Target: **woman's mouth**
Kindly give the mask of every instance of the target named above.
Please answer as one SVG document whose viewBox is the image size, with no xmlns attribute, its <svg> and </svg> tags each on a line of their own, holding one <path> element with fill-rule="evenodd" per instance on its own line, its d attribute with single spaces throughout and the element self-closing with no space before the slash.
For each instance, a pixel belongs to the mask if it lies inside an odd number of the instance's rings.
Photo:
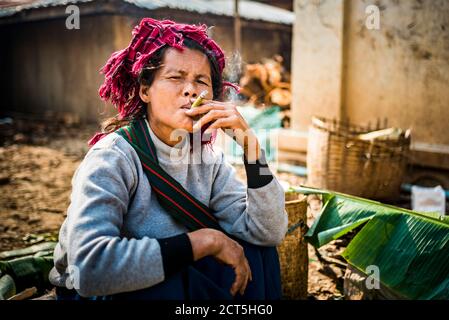
<svg viewBox="0 0 449 320">
<path fill-rule="evenodd" d="M 191 108 L 191 104 L 189 103 L 183 105 L 182 104 L 181 109 L 185 109 L 189 110 Z"/>
</svg>

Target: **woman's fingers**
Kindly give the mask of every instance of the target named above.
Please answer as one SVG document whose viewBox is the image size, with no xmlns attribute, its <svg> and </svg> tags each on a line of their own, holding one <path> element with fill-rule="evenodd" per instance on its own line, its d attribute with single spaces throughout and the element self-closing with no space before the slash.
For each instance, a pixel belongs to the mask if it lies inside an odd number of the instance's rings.
<svg viewBox="0 0 449 320">
<path fill-rule="evenodd" d="M 249 277 L 249 273 L 247 273 L 245 278 L 244 282 L 240 288 L 240 290 L 238 292 L 241 294 L 239 295 L 243 295 L 246 289 L 248 282 Z"/>
<path fill-rule="evenodd" d="M 245 291 L 249 281 L 252 281 L 252 273 L 247 259 L 245 257 L 245 262 L 247 270 L 247 274 L 246 281 L 244 285 L 245 286 L 241 288 L 240 293 L 242 295 L 244 294 L 244 290 Z"/>
<path fill-rule="evenodd" d="M 212 123 L 205 132 L 206 133 L 212 133 L 210 132 L 214 129 L 225 128 L 232 128 L 236 121 L 237 120 L 233 117 L 235 116 L 229 116 L 231 117 L 223 118 L 219 119 Z"/>
<path fill-rule="evenodd" d="M 215 109 L 210 111 L 194 124 L 193 129 L 193 131 L 198 131 L 201 127 L 210 122 L 221 118 L 227 118 L 231 116 L 233 114 L 231 110 L 219 110 Z"/>
<path fill-rule="evenodd" d="M 200 116 L 203 115 L 193 126 L 193 132 L 199 131 L 206 123 L 213 122 L 206 132 L 211 133 L 213 129 L 217 129 L 222 128 L 222 129 L 229 128 L 235 130 L 239 129 L 244 131 L 250 128 L 236 108 L 234 104 L 228 102 L 208 101 L 198 107 L 187 110 L 185 113 L 195 119 Z"/>
<path fill-rule="evenodd" d="M 217 110 L 223 110 L 227 109 L 225 105 L 223 105 L 215 103 L 206 103 L 208 104 L 203 104 L 197 107 L 186 110 L 186 114 L 190 116 L 194 116 L 203 114 L 209 112 L 209 111 L 214 109 Z"/>
<path fill-rule="evenodd" d="M 249 281 L 252 281 L 253 280 L 252 276 L 252 272 L 248 263 L 248 267 L 250 271 L 249 277 Z"/>
<path fill-rule="evenodd" d="M 234 269 L 236 276 L 233 284 L 231 288 L 231 294 L 234 296 L 237 292 L 241 290 L 242 286 L 244 285 L 245 279 L 244 268 L 243 268 L 240 266 L 239 266 Z"/>
<path fill-rule="evenodd" d="M 238 292 L 243 295 L 248 283 L 252 279 L 252 275 L 248 261 L 245 255 L 243 247 L 239 243 L 235 241 L 223 234 L 220 239 L 219 243 L 219 247 L 213 255 L 217 260 L 226 264 L 233 268 L 235 274 L 235 278 L 229 292 L 234 295 Z"/>
<path fill-rule="evenodd" d="M 252 275 L 250 267 L 248 261 L 244 255 L 242 260 L 239 264 L 234 270 L 236 274 L 236 278 L 231 289 L 231 295 L 235 295 L 238 291 L 242 296 L 247 288 L 248 282 L 252 280 Z"/>
<path fill-rule="evenodd" d="M 251 269 L 249 263 L 247 259 L 245 259 L 248 272 L 248 281 L 252 281 L 252 274 Z"/>
<path fill-rule="evenodd" d="M 250 276 L 250 272 L 249 267 L 245 256 L 244 261 L 243 261 L 234 269 L 236 276 L 235 280 L 231 288 L 231 294 L 234 296 L 238 291 L 242 296 L 247 286 L 247 284 Z"/>
</svg>

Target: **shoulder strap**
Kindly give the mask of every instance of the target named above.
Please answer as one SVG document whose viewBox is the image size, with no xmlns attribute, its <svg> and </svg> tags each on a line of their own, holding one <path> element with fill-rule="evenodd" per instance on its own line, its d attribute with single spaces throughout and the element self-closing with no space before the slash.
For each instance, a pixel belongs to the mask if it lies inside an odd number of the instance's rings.
<svg viewBox="0 0 449 320">
<path fill-rule="evenodd" d="M 172 177 L 159 165 L 157 157 L 156 149 L 149 133 L 145 119 L 138 119 L 133 121 L 128 125 L 117 130 L 116 133 L 122 136 L 136 151 L 141 161 L 142 167 L 148 179 L 153 190 L 156 194 L 160 204 L 168 212 L 177 220 L 192 231 L 202 228 L 212 228 L 222 230 L 209 208 L 198 200 L 192 195 L 178 182 Z"/>
</svg>

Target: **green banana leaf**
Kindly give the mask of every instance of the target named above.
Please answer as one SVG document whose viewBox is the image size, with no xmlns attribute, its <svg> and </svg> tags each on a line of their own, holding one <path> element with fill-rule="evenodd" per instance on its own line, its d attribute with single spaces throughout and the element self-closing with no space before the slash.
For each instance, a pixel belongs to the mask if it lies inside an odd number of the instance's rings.
<svg viewBox="0 0 449 320">
<path fill-rule="evenodd" d="M 299 186 L 301 187 L 291 187 L 290 190 L 304 194 L 318 194 L 323 196 L 323 207 L 314 223 L 310 228 L 305 237 L 313 246 L 320 247 L 325 244 L 342 236 L 367 222 L 377 215 L 383 213 L 393 214 L 394 213 L 410 215 L 418 217 L 423 217 L 433 222 L 449 224 L 449 217 L 440 218 L 438 213 L 420 213 L 371 200 L 331 191 L 317 189 L 309 187 Z"/>
<path fill-rule="evenodd" d="M 53 232 L 42 233 L 38 234 L 28 233 L 22 238 L 23 241 L 31 245 L 43 242 L 57 242 L 58 240 L 58 236 L 59 236 L 58 232 L 53 231 Z"/>
<path fill-rule="evenodd" d="M 43 289 L 49 286 L 48 275 L 53 266 L 53 257 L 38 257 L 28 256 L 6 261 L 0 261 L 0 270 L 2 274 L 6 274 L 11 276 L 15 283 L 17 293 L 18 292 L 34 286 L 35 287 Z"/>
<path fill-rule="evenodd" d="M 20 292 L 28 288 L 35 287 L 41 292 L 45 289 L 49 287 L 48 275 L 53 265 L 53 252 L 57 242 L 46 242 L 31 246 L 26 248 L 8 251 L 0 252 L 0 300 L 9 298 L 17 292 Z"/>
<path fill-rule="evenodd" d="M 368 267 L 375 266 L 379 269 L 379 281 L 397 294 L 407 299 L 419 300 L 440 299 L 449 299 L 449 225 L 433 221 L 426 218 L 412 215 L 396 213 L 383 213 L 377 215 L 366 224 L 350 243 L 342 255 L 350 264 L 365 273 Z"/>
<path fill-rule="evenodd" d="M 16 293 L 16 287 L 14 281 L 12 277 L 8 275 L 5 275 L 0 277 L 0 300 L 4 300 L 9 298 L 15 295 Z"/>
<path fill-rule="evenodd" d="M 7 260 L 18 257 L 31 255 L 39 253 L 43 251 L 47 252 L 49 251 L 53 251 L 56 245 L 56 242 L 44 242 L 46 243 L 42 243 L 31 246 L 26 248 L 8 251 L 2 252 L 0 252 L 0 260 Z"/>
<path fill-rule="evenodd" d="M 342 255 L 348 262 L 362 272 L 366 273 L 367 267 L 376 266 L 379 271 L 379 281 L 398 295 L 408 299 L 449 299 L 449 217 L 440 218 L 438 214 L 430 213 L 420 213 L 365 199 L 334 192 L 305 187 L 295 187 L 294 191 L 306 194 L 322 194 L 324 204 L 321 212 L 305 237 L 312 245 L 319 247 L 334 239 L 338 238 L 359 226 L 364 225 L 347 247 Z"/>
</svg>

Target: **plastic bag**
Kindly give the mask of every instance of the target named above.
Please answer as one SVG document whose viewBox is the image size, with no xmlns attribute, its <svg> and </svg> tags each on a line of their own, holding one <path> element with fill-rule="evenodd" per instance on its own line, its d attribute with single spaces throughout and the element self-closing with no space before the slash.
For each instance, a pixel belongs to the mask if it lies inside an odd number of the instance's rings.
<svg viewBox="0 0 449 320">
<path fill-rule="evenodd" d="M 412 210 L 419 212 L 432 212 L 439 213 L 442 217 L 445 213 L 445 206 L 446 202 L 444 189 L 440 186 L 432 188 L 421 187 L 417 186 L 412 186 Z"/>
</svg>

